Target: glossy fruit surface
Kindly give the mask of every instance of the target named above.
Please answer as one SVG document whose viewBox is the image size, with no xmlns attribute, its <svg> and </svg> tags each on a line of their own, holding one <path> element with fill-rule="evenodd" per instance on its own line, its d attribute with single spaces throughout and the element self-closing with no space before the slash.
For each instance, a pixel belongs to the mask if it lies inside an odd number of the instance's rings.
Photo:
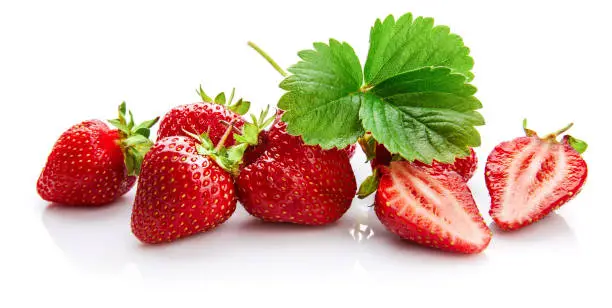
<svg viewBox="0 0 612 308">
<path fill-rule="evenodd" d="M 285 125 L 282 121 L 276 121 L 268 132 L 266 148 L 263 154 L 252 163 L 243 167 L 237 180 L 238 194 L 239 200 L 250 214 L 266 221 L 283 222 L 311 225 L 320 225 L 337 221 L 348 209 L 356 192 L 356 184 L 354 175 L 346 152 L 342 150 L 323 150 L 317 146 L 308 146 L 303 143 L 300 137 L 292 136 L 286 132 Z"/>
<path fill-rule="evenodd" d="M 166 137 L 177 136 L 189 136 L 185 131 L 198 135 L 207 132 L 210 138 L 216 146 L 228 127 L 223 122 L 230 123 L 231 121 L 238 130 L 244 125 L 244 121 L 241 116 L 229 110 L 224 106 L 215 103 L 199 102 L 175 107 L 165 115 L 160 123 L 157 139 L 160 140 Z M 236 142 L 231 134 L 226 141 L 225 146 L 232 146 Z"/>
<path fill-rule="evenodd" d="M 217 165 L 214 160 L 197 152 L 194 138 L 181 137 L 169 137 L 159 140 L 145 157 L 140 176 L 131 221 L 132 230 L 138 239 L 145 243 L 153 243 L 168 242 L 212 229 L 227 220 L 235 210 L 236 202 L 233 179 L 230 174 Z"/>
<path fill-rule="evenodd" d="M 112 202 L 132 188 L 136 180 L 135 176 L 128 176 L 128 172 L 124 162 L 124 156 L 119 143 L 120 135 L 118 129 L 112 129 L 102 121 L 96 120 L 88 120 L 73 126 L 61 135 L 55 144 L 42 171 L 37 183 L 37 190 L 40 196 L 45 200 L 66 205 L 98 206 Z"/>
</svg>

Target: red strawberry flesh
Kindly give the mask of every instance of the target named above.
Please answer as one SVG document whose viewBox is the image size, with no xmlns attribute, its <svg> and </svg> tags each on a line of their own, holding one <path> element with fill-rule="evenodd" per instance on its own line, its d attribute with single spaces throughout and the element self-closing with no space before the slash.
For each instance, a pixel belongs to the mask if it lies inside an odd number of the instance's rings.
<svg viewBox="0 0 612 308">
<path fill-rule="evenodd" d="M 491 239 L 491 233 L 480 214 L 469 189 L 460 175 L 451 171 L 420 167 L 405 161 L 391 162 L 390 167 L 381 168 L 383 173 L 376 196 L 375 211 L 380 220 L 387 229 L 403 238 L 416 242 L 423 245 L 450 251 L 465 253 L 477 253 L 486 248 Z"/>
<path fill-rule="evenodd" d="M 511 141 L 501 143 L 489 155 L 485 169 L 486 181 L 491 197 L 491 207 L 490 214 L 498 226 L 503 229 L 510 230 L 522 227 L 538 220 L 568 201 L 579 192 L 587 177 L 587 165 L 580 155 L 567 143 L 541 139 L 536 136 L 517 138 Z"/>
</svg>

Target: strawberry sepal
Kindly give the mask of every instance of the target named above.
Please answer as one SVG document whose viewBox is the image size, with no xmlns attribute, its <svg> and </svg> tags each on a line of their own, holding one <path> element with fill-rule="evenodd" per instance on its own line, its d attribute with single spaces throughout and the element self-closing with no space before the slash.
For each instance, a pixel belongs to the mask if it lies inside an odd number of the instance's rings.
<svg viewBox="0 0 612 308">
<path fill-rule="evenodd" d="M 576 138 L 570 135 L 565 135 L 562 141 L 568 144 L 575 150 L 580 154 L 584 153 L 587 149 L 588 148 L 588 144 L 584 141 Z"/>
<path fill-rule="evenodd" d="M 233 112 L 237 114 L 242 115 L 246 114 L 249 110 L 251 105 L 250 101 L 243 100 L 242 98 L 238 99 L 235 103 L 233 101 L 235 92 L 235 88 L 233 88 L 228 100 L 224 92 L 219 93 L 214 99 L 207 95 L 203 89 L 201 85 L 200 85 L 196 92 L 203 102 L 217 104 L 226 107 Z"/>
<path fill-rule="evenodd" d="M 131 176 L 136 176 L 140 174 L 140 169 L 145 155 L 153 145 L 153 142 L 149 139 L 150 133 L 150 129 L 159 121 L 159 117 L 145 121 L 135 126 L 134 118 L 132 112 L 127 110 L 125 101 L 118 106 L 118 118 L 114 119 L 108 120 L 109 123 L 117 128 L 120 136 L 118 142 L 124 155 L 124 160 L 128 175 Z M 126 114 L 126 110 L 129 115 L 129 121 Z"/>
<path fill-rule="evenodd" d="M 357 195 L 359 199 L 363 199 L 375 192 L 378 188 L 379 183 L 380 179 L 380 173 L 377 168 L 375 168 L 372 174 L 365 179 L 360 186 L 358 190 Z"/>
</svg>

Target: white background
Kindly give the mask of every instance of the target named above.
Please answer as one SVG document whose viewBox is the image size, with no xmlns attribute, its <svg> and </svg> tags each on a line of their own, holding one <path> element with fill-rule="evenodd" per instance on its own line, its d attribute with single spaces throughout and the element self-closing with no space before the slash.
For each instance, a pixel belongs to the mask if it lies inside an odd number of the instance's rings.
<svg viewBox="0 0 612 308">
<path fill-rule="evenodd" d="M 0 306 L 116 307 L 121 306 L 148 307 L 176 305 L 323 306 L 328 305 L 426 307 L 448 304 L 494 307 L 567 304 L 603 307 L 607 301 L 611 277 L 610 231 L 611 201 L 605 190 L 610 182 L 609 114 L 612 61 L 610 7 L 603 1 L 299 1 L 174 1 L 164 4 L 153 1 L 38 1 L 0 1 L 0 75 L 1 175 L 2 203 L 0 207 Z M 35 182 L 54 141 L 66 128 L 88 118 L 114 118 L 116 105 L 125 99 L 139 121 L 163 114 L 173 106 L 198 100 L 194 90 L 201 82 L 210 94 L 237 87 L 238 94 L 255 102 L 255 112 L 266 104 L 275 104 L 281 92 L 277 85 L 282 78 L 245 44 L 249 39 L 258 43 L 285 67 L 297 61 L 296 52 L 331 37 L 350 42 L 364 62 L 367 51 L 369 30 L 375 19 L 392 13 L 398 16 L 409 11 L 434 18 L 463 37 L 476 61 L 474 73 L 487 125 L 480 130 L 484 144 L 477 150 L 481 165 L 470 185 L 482 213 L 488 212 L 489 200 L 482 173 L 487 154 L 498 143 L 521 135 L 521 119 L 528 117 L 533 128 L 545 134 L 574 121 L 573 135 L 591 144 L 584 156 L 589 166 L 589 178 L 581 194 L 558 212 L 536 224 L 515 233 L 503 233 L 496 229 L 490 247 L 481 255 L 461 256 L 424 249 L 399 240 L 385 231 L 367 206 L 373 200 L 355 201 L 349 213 L 336 224 L 321 228 L 263 224 L 247 216 L 241 207 L 227 223 L 214 231 L 169 245 L 145 247 L 130 234 L 129 221 L 133 191 L 113 205 L 98 209 L 49 208 L 36 194 Z M 360 153 L 352 160 L 359 182 L 370 172 Z"/>
</svg>

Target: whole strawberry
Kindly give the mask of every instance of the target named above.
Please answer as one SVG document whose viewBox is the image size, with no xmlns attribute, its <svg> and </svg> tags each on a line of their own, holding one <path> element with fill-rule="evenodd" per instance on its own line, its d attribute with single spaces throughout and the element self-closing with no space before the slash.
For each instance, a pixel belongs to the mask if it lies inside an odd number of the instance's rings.
<svg viewBox="0 0 612 308">
<path fill-rule="evenodd" d="M 518 229 L 537 221 L 564 204 L 579 193 L 587 177 L 587 165 L 581 155 L 586 149 L 586 143 L 566 134 L 561 141 L 556 140 L 558 136 L 568 130 L 572 124 L 554 133 L 541 138 L 533 131 L 527 128 L 524 120 L 524 129 L 527 136 L 501 143 L 491 152 L 486 163 L 485 174 L 486 183 L 491 197 L 491 204 L 490 215 L 499 227 L 506 230 Z"/>
<path fill-rule="evenodd" d="M 347 211 L 355 194 L 356 188 L 355 178 L 347 154 L 344 150 L 323 150 L 317 146 L 309 146 L 304 144 L 300 137 L 292 136 L 286 132 L 286 124 L 278 118 L 267 134 L 265 152 L 253 162 L 243 167 L 237 179 L 237 190 L 239 200 L 250 214 L 263 220 L 275 222 L 286 222 L 309 225 L 321 225 L 336 221 Z"/>
<path fill-rule="evenodd" d="M 461 253 L 478 253 L 487 247 L 491 239 L 491 233 L 480 214 L 469 189 L 462 177 L 456 172 L 443 169 L 417 165 L 406 161 L 394 161 L 387 167 L 378 168 L 382 174 L 375 197 L 375 212 L 382 224 L 390 231 L 403 238 L 425 246 Z"/>
<path fill-rule="evenodd" d="M 37 191 L 44 200 L 66 205 L 98 206 L 112 202 L 132 188 L 138 175 L 143 157 L 153 143 L 148 139 L 150 132 L 150 128 L 157 122 L 158 118 L 135 125 L 131 113 L 129 123 L 126 119 L 126 106 L 124 101 L 119 107 L 119 118 L 108 121 L 119 129 L 112 129 L 106 124 L 99 120 L 88 120 L 75 125 L 62 134 L 55 144 L 37 182 Z"/>
<path fill-rule="evenodd" d="M 178 106 L 170 110 L 162 119 L 158 132 L 158 140 L 172 136 L 190 136 L 184 132 L 186 131 L 198 134 L 207 133 L 209 137 L 215 145 L 219 142 L 229 123 L 233 123 L 233 126 L 239 129 L 244 123 L 241 115 L 246 113 L 250 106 L 250 102 L 240 99 L 233 104 L 234 89 L 227 101 L 224 92 L 217 95 L 213 101 L 201 88 L 197 91 L 203 101 L 201 102 Z M 226 146 L 230 146 L 235 144 L 234 138 L 231 134 L 226 141 Z"/>
<path fill-rule="evenodd" d="M 229 126 L 216 148 L 206 133 L 199 136 L 193 134 L 189 137 L 181 136 L 168 137 L 158 140 L 146 156 L 142 168 L 131 219 L 131 227 L 134 234 L 140 241 L 149 244 L 172 241 L 201 232 L 207 231 L 226 221 L 236 209 L 236 200 L 232 172 L 236 172 L 247 144 L 240 144 L 227 149 L 222 146 L 234 127 Z"/>
</svg>

